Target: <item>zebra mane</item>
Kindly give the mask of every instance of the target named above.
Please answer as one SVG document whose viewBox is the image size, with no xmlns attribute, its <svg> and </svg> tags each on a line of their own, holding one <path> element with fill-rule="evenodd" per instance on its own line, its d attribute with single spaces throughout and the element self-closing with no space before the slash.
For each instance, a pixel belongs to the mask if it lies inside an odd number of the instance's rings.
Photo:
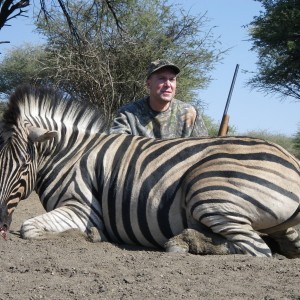
<svg viewBox="0 0 300 300">
<path fill-rule="evenodd" d="M 81 130 L 87 130 L 90 132 L 95 132 L 102 133 L 105 129 L 105 121 L 102 113 L 94 107 L 87 103 L 84 103 L 66 96 L 66 95 L 50 88 L 29 86 L 25 85 L 17 88 L 10 98 L 8 104 L 8 108 L 3 116 L 4 126 L 9 130 L 13 125 L 17 125 L 20 120 L 27 121 L 37 126 L 39 125 L 45 127 L 52 120 L 57 124 L 62 123 L 67 127 L 74 127 L 75 125 Z"/>
</svg>

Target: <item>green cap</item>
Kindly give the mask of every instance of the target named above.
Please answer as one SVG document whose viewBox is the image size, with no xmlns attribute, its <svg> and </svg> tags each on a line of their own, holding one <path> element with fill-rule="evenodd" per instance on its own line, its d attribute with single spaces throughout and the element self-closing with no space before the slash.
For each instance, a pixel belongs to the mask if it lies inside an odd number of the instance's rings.
<svg viewBox="0 0 300 300">
<path fill-rule="evenodd" d="M 180 71 L 179 67 L 172 63 L 167 60 L 161 59 L 154 61 L 149 65 L 147 73 L 147 78 L 148 78 L 155 72 L 163 68 L 167 67 L 173 69 L 174 73 L 175 71 L 176 76 Z"/>
</svg>

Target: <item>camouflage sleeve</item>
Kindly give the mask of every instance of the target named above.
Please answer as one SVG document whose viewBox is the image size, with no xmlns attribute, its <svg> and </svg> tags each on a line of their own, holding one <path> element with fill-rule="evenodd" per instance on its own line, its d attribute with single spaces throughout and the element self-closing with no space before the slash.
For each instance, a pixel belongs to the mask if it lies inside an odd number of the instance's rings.
<svg viewBox="0 0 300 300">
<path fill-rule="evenodd" d="M 126 115 L 120 112 L 119 111 L 113 121 L 112 125 L 109 131 L 110 135 L 111 134 L 121 133 L 132 134 L 132 131 Z"/>
<path fill-rule="evenodd" d="M 197 114 L 194 124 L 193 131 L 192 129 L 191 137 L 195 137 L 208 136 L 208 131 L 205 124 L 203 119 L 201 115 L 198 110 L 196 110 Z"/>
</svg>

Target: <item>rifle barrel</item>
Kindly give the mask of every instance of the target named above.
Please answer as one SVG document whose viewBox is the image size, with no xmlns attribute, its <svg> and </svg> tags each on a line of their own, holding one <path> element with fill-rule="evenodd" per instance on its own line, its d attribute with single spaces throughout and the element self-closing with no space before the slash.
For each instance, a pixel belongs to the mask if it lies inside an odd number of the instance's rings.
<svg viewBox="0 0 300 300">
<path fill-rule="evenodd" d="M 239 64 L 237 64 L 235 70 L 234 75 L 232 80 L 231 85 L 227 99 L 223 115 L 227 115 L 228 110 L 230 102 L 232 95 L 233 90 L 235 83 L 239 67 Z"/>
<path fill-rule="evenodd" d="M 235 70 L 234 75 L 232 80 L 231 85 L 227 99 L 223 115 L 221 123 L 219 129 L 218 136 L 226 136 L 228 131 L 229 125 L 229 117 L 227 113 L 231 98 L 233 90 L 237 75 L 239 67 L 239 64 L 237 64 Z"/>
</svg>

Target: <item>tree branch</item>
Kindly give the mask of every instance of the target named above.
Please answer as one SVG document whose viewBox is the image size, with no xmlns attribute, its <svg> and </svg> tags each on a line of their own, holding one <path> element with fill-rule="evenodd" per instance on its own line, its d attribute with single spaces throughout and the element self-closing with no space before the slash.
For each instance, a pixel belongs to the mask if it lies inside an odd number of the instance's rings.
<svg viewBox="0 0 300 300">
<path fill-rule="evenodd" d="M 23 11 L 22 8 L 29 6 L 30 2 L 29 0 L 21 0 L 15 4 L 13 4 L 13 0 L 5 0 L 4 2 L 0 2 L 0 9 L 1 7 L 0 14 L 0 31 L 3 26 L 4 26 L 6 22 L 18 16 L 24 16 L 23 13 L 27 11 Z M 11 16 L 17 9 L 20 9 L 20 11 L 14 15 L 12 16 Z"/>
</svg>

